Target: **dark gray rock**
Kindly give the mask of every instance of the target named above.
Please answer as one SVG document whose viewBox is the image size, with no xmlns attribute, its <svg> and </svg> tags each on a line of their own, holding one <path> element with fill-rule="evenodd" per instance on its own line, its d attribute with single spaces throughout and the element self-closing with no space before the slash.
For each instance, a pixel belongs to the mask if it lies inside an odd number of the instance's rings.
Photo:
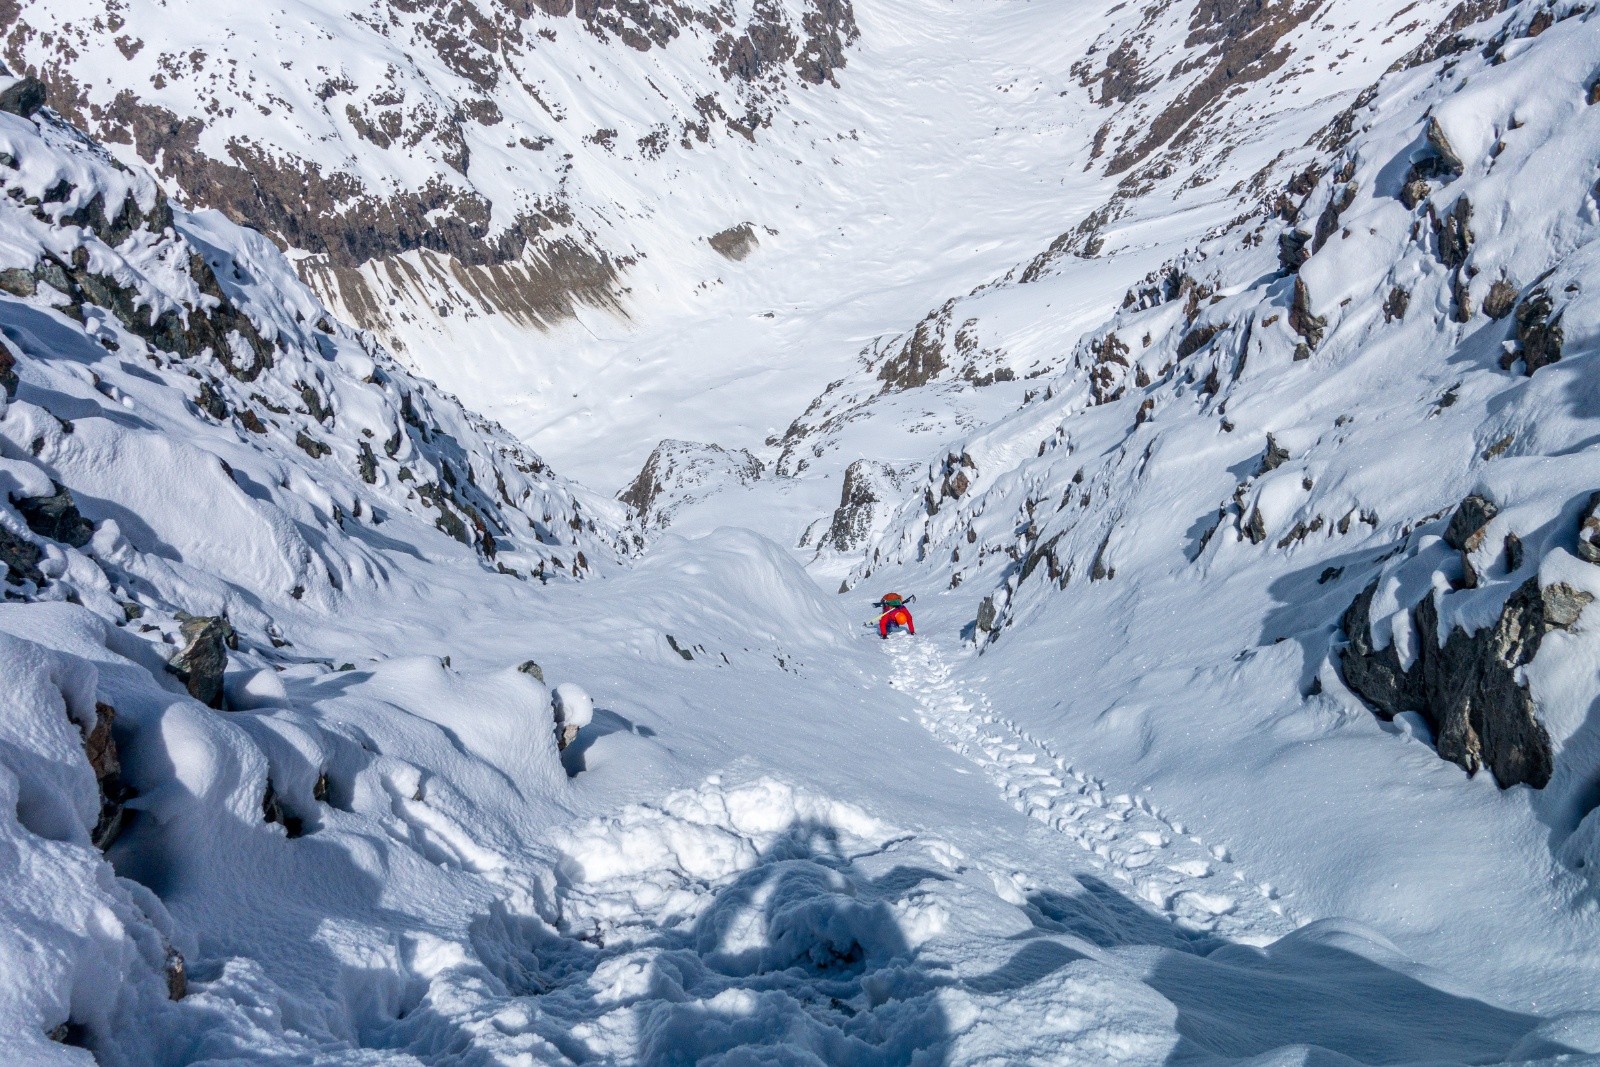
<svg viewBox="0 0 1600 1067">
<path fill-rule="evenodd" d="M 168 997 L 173 1001 L 181 1001 L 187 995 L 187 983 L 186 964 L 184 958 L 177 949 L 169 945 L 166 949 L 164 965 Z"/>
<path fill-rule="evenodd" d="M 737 261 L 742 260 L 757 248 L 759 243 L 753 226 L 749 223 L 743 223 L 713 235 L 709 240 L 711 247 L 721 255 L 730 260 Z"/>
<path fill-rule="evenodd" d="M 1357 193 L 1357 186 L 1352 182 L 1347 182 L 1335 189 L 1330 196 L 1329 202 L 1319 216 L 1312 245 L 1313 252 L 1319 251 L 1338 229 L 1343 212 L 1354 203 Z"/>
<path fill-rule="evenodd" d="M 47 101 L 47 87 L 35 77 L 26 76 L 16 80 L 0 91 L 0 112 L 6 112 L 30 119 Z"/>
<path fill-rule="evenodd" d="M 181 624 L 181 632 L 186 640 L 186 646 L 169 664 L 167 669 L 179 678 L 194 698 L 216 709 L 224 709 L 223 678 L 227 664 L 228 648 L 237 648 L 237 637 L 227 618 L 222 616 L 203 616 L 185 619 Z"/>
<path fill-rule="evenodd" d="M 541 683 L 545 682 L 545 677 L 541 665 L 531 659 L 520 664 L 517 669 L 521 672 L 531 676 Z"/>
<path fill-rule="evenodd" d="M 1559 361 L 1562 357 L 1564 338 L 1561 313 L 1554 310 L 1554 299 L 1547 289 L 1541 286 L 1530 293 L 1516 309 L 1514 334 L 1518 343 L 1517 351 L 1501 358 L 1502 367 L 1508 369 L 1517 358 L 1523 359 L 1527 375 L 1531 375 L 1541 368 Z"/>
<path fill-rule="evenodd" d="M 1514 283 L 1502 278 L 1493 282 L 1483 302 L 1482 309 L 1491 319 L 1500 320 L 1510 314 L 1515 307 L 1520 290 Z"/>
<path fill-rule="evenodd" d="M 1185 359 L 1199 351 L 1212 341 L 1223 328 L 1221 324 L 1206 324 L 1195 328 L 1187 332 L 1181 340 L 1176 352 L 1177 359 Z"/>
<path fill-rule="evenodd" d="M 1266 440 L 1266 449 L 1256 472 L 1258 476 L 1276 469 L 1291 458 L 1289 451 L 1277 443 L 1274 436 L 1269 433 Z"/>
<path fill-rule="evenodd" d="M 1285 273 L 1295 273 L 1311 256 L 1309 245 L 1315 235 L 1295 226 L 1283 232 L 1278 239 L 1279 268 Z"/>
<path fill-rule="evenodd" d="M 80 514 L 69 491 L 58 483 L 53 483 L 54 491 L 50 496 L 26 497 L 16 500 L 14 504 L 31 530 L 40 536 L 62 542 L 76 548 L 83 548 L 93 538 L 94 526 Z"/>
<path fill-rule="evenodd" d="M 376 457 L 368 441 L 362 440 L 359 444 L 358 471 L 363 481 L 369 484 L 375 484 L 377 471 Z"/>
<path fill-rule="evenodd" d="M 43 554 L 38 546 L 0 525 L 0 562 L 6 565 L 6 581 L 17 586 L 28 581 L 41 588 L 48 583 L 38 567 Z"/>
<path fill-rule="evenodd" d="M 1465 168 L 1464 163 L 1454 148 L 1439 120 L 1430 116 L 1424 135 L 1427 154 L 1412 170 L 1421 176 L 1451 180 L 1462 175 Z"/>
<path fill-rule="evenodd" d="M 1308 349 L 1315 349 L 1323 337 L 1326 327 L 1326 318 L 1312 314 L 1310 292 L 1303 279 L 1296 276 L 1293 299 L 1287 324 L 1302 338 Z"/>
<path fill-rule="evenodd" d="M 1472 215 L 1472 206 L 1467 196 L 1461 196 L 1443 216 L 1434 220 L 1434 227 L 1440 260 L 1448 268 L 1458 268 L 1463 266 L 1472 248 L 1475 238 L 1470 226 Z"/>
<path fill-rule="evenodd" d="M 1268 534 L 1264 518 L 1258 508 L 1252 508 L 1243 526 L 1242 533 L 1253 544 L 1260 544 L 1267 539 Z"/>
<path fill-rule="evenodd" d="M 1592 494 L 1580 519 L 1577 537 L 1576 554 L 1586 562 L 1600 566 L 1600 491 Z"/>
<path fill-rule="evenodd" d="M 1383 312 L 1386 324 L 1398 320 L 1403 320 L 1409 307 L 1410 299 L 1410 291 L 1402 286 L 1393 286 L 1390 291 L 1383 306 Z"/>
<path fill-rule="evenodd" d="M 17 360 L 14 354 L 3 340 L 0 340 L 0 393 L 9 398 L 14 397 L 20 380 L 16 372 Z"/>
<path fill-rule="evenodd" d="M 1569 629 L 1577 623 L 1583 611 L 1596 598 L 1589 593 L 1562 582 L 1542 588 L 1544 619 L 1549 628 Z"/>
<path fill-rule="evenodd" d="M 1341 620 L 1349 643 L 1338 656 L 1345 682 L 1385 720 L 1404 710 L 1422 713 L 1434 730 L 1439 755 L 1473 773 L 1487 765 L 1501 789 L 1524 783 L 1540 789 L 1548 782 L 1553 768 L 1553 748 L 1527 685 L 1517 673 L 1533 659 L 1551 623 L 1546 614 L 1546 599 L 1534 578 L 1519 586 L 1509 597 L 1495 623 L 1474 633 L 1453 626 L 1442 645 L 1438 641 L 1438 594 L 1428 596 L 1410 612 L 1417 636 L 1418 655 L 1409 669 L 1402 668 L 1393 647 L 1375 651 L 1370 638 L 1370 607 L 1376 581 L 1358 596 Z M 1569 612 L 1570 598 L 1555 595 L 1563 619 Z"/>
<path fill-rule="evenodd" d="M 1340 654 L 1340 668 L 1348 687 L 1362 697 L 1379 717 L 1387 721 L 1403 710 L 1421 710 L 1424 703 L 1420 672 L 1403 668 L 1392 642 L 1383 649 L 1374 648 L 1371 636 L 1371 604 L 1379 585 L 1375 580 L 1355 598 L 1342 617 L 1340 624 L 1349 642 Z"/>
<path fill-rule="evenodd" d="M 314 459 L 323 457 L 331 454 L 331 449 L 328 445 L 309 436 L 303 431 L 297 431 L 294 443 Z"/>
<path fill-rule="evenodd" d="M 1515 532 L 1507 532 L 1504 541 L 1504 548 L 1507 571 L 1513 573 L 1522 567 L 1524 560 L 1524 548 L 1522 540 Z"/>
<path fill-rule="evenodd" d="M 1471 635 L 1458 627 L 1452 628 L 1442 649 L 1432 642 L 1437 627 L 1436 598 L 1430 597 L 1417 607 L 1416 620 L 1424 639 L 1422 659 L 1431 714 L 1435 720 L 1440 754 L 1474 773 L 1480 764 L 1488 767 L 1502 789 L 1523 783 L 1542 789 L 1553 771 L 1553 748 L 1527 685 L 1517 677 L 1518 669 L 1532 661 L 1547 629 L 1544 600 L 1535 578 L 1514 591 L 1494 625 Z"/>
<path fill-rule="evenodd" d="M 1461 323 L 1471 322 L 1474 312 L 1474 306 L 1468 282 L 1458 269 L 1453 276 L 1451 284 L 1451 316 L 1454 321 Z M 1400 312 L 1403 319 L 1404 307 Z"/>
<path fill-rule="evenodd" d="M 222 395 L 210 381 L 203 381 L 200 385 L 195 401 L 196 406 L 202 411 L 219 421 L 225 421 L 229 415 L 229 409 Z"/>
<path fill-rule="evenodd" d="M 135 793 L 121 780 L 119 756 L 113 735 L 115 711 L 109 704 L 96 703 L 96 723 L 88 730 L 81 729 L 86 757 L 96 777 L 100 796 L 100 807 L 96 824 L 91 831 L 91 840 L 96 847 L 104 850 L 115 840 L 124 825 L 125 804 Z"/>
<path fill-rule="evenodd" d="M 882 489 L 885 481 L 892 485 L 892 473 L 885 465 L 861 458 L 853 462 L 846 468 L 839 506 L 835 510 L 827 532 L 822 536 L 822 546 L 841 552 L 847 552 L 862 546 L 871 530 L 876 508 L 883 502 Z"/>
<path fill-rule="evenodd" d="M 993 594 L 981 600 L 977 613 L 976 624 L 977 629 L 984 633 L 991 633 L 996 627 L 998 613 Z"/>
</svg>

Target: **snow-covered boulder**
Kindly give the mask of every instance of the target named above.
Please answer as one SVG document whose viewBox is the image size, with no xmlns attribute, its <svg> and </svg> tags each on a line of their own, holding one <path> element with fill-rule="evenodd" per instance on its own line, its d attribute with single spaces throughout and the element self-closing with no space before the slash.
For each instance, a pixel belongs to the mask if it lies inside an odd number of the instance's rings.
<svg viewBox="0 0 1600 1067">
<path fill-rule="evenodd" d="M 554 687 L 551 694 L 559 750 L 564 750 L 575 740 L 580 730 L 592 722 L 594 710 L 592 698 L 583 688 L 571 682 L 563 682 Z"/>
</svg>

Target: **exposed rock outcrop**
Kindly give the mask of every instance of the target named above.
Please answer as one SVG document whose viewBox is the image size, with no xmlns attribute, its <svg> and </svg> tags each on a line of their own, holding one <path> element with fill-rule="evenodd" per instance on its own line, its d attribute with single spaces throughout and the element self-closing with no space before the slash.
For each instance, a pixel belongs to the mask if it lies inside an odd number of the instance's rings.
<svg viewBox="0 0 1600 1067">
<path fill-rule="evenodd" d="M 1445 542 L 1460 553 L 1463 572 L 1462 584 L 1470 588 L 1480 585 L 1480 576 L 1471 556 L 1482 546 L 1486 535 L 1488 523 L 1498 514 L 1498 506 L 1481 495 L 1473 494 L 1464 499 L 1453 514 L 1443 535 Z"/>
<path fill-rule="evenodd" d="M 794 86 L 832 84 L 858 31 L 849 0 L 761 3 L 749 9 L 685 2 L 652 5 L 605 0 L 575 5 L 569 0 L 459 6 L 451 0 L 419 0 L 370 23 L 353 12 L 354 26 L 330 25 L 327 33 L 357 32 L 378 37 L 366 66 L 335 71 L 311 61 L 282 71 L 207 27 L 198 28 L 208 47 L 195 50 L 152 10 L 118 8 L 116 47 L 151 48 L 185 60 L 164 64 L 154 88 L 169 88 L 157 103 L 134 88 L 109 88 L 100 76 L 110 48 L 72 46 L 73 14 L 26 0 L 10 7 L 11 20 L 30 26 L 7 41 L 9 53 L 52 84 L 52 102 L 70 121 L 134 151 L 192 199 L 316 257 L 321 266 L 342 271 L 427 250 L 467 268 L 515 264 L 529 248 L 544 251 L 561 241 L 573 215 L 567 190 L 513 203 L 494 201 L 495 187 L 476 181 L 472 145 L 492 128 L 549 129 L 567 121 L 562 107 L 529 86 L 525 66 L 555 34 L 584 34 L 621 50 L 651 51 L 683 38 L 702 38 L 709 62 L 694 93 L 657 129 L 637 143 L 647 155 L 675 142 L 687 148 L 710 139 L 715 126 L 749 139 L 775 119 Z M 263 128 L 214 142 L 206 135 L 216 117 L 237 108 L 269 116 Z M 337 146 L 332 154 L 292 116 L 305 101 L 329 113 Z M 523 135 L 500 149 L 537 168 L 550 137 Z M 402 157 L 413 164 L 410 180 L 400 185 L 369 180 Z M 31 103 L 32 79 L 21 79 L 6 92 Z M 382 62 L 386 54 L 406 56 L 406 70 Z"/>
<path fill-rule="evenodd" d="M 984 598 L 979 605 L 975 624 L 978 631 L 985 634 L 989 634 L 995 631 L 999 613 L 996 605 L 994 596 L 990 595 Z"/>
<path fill-rule="evenodd" d="M 1459 177 L 1465 172 L 1465 164 L 1457 152 L 1437 117 L 1430 116 L 1425 127 L 1423 156 L 1411 166 L 1407 179 L 1422 178 L 1436 178 L 1447 182 Z"/>
<path fill-rule="evenodd" d="M 944 501 L 961 498 L 971 488 L 972 480 L 977 474 L 977 465 L 968 453 L 948 453 L 942 464 L 930 471 L 930 484 L 925 493 L 925 504 L 928 515 L 936 514 Z"/>
<path fill-rule="evenodd" d="M 1311 251 L 1309 247 L 1314 235 L 1299 227 L 1291 227 L 1279 235 L 1278 242 L 1279 268 L 1285 273 L 1296 273 L 1302 265 L 1310 259 Z"/>
<path fill-rule="evenodd" d="M 1510 314 L 1515 307 L 1519 293 L 1518 286 L 1501 277 L 1492 283 L 1482 303 L 1482 311 L 1492 319 L 1499 320 Z"/>
<path fill-rule="evenodd" d="M 900 482 L 893 468 L 881 462 L 863 459 L 851 463 L 845 472 L 840 502 L 821 541 L 821 547 L 841 552 L 853 551 L 861 547 L 872 531 L 878 508 L 897 501 L 891 494 L 899 489 Z"/>
<path fill-rule="evenodd" d="M 187 979 L 186 964 L 183 956 L 177 949 L 169 945 L 166 949 L 164 964 L 168 998 L 173 1001 L 181 1001 L 187 994 Z"/>
<path fill-rule="evenodd" d="M 629 507 L 642 527 L 669 527 L 676 509 L 694 500 L 731 485 L 748 485 L 762 478 L 767 470 L 762 462 L 745 449 L 726 449 L 718 445 L 667 439 L 657 445 L 631 484 L 619 493 L 617 499 Z"/>
<path fill-rule="evenodd" d="M 1434 730 L 1439 755 L 1473 773 L 1486 765 L 1502 789 L 1524 783 L 1540 789 L 1548 782 L 1553 768 L 1553 748 L 1527 685 L 1517 673 L 1533 659 L 1547 630 L 1572 624 L 1582 609 L 1581 593 L 1561 585 L 1542 590 L 1534 577 L 1511 593 L 1494 624 L 1472 633 L 1454 625 L 1441 645 L 1438 641 L 1438 594 L 1428 596 L 1408 614 L 1415 631 L 1417 652 L 1412 664 L 1403 665 L 1392 643 L 1378 650 L 1371 639 L 1371 605 L 1378 588 L 1376 580 L 1357 597 L 1341 619 L 1348 643 L 1338 656 L 1346 684 L 1386 720 L 1403 711 L 1421 712 Z"/>
<path fill-rule="evenodd" d="M 80 514 L 70 492 L 58 483 L 53 483 L 53 494 L 40 497 L 24 497 L 13 502 L 33 533 L 79 548 L 84 547 L 93 538 L 94 526 Z"/>
<path fill-rule="evenodd" d="M 19 379 L 16 371 L 17 361 L 14 354 L 4 340 L 0 338 L 0 394 L 7 398 L 15 397 L 19 383 Z"/>
<path fill-rule="evenodd" d="M 17 115 L 23 118 L 31 118 L 47 101 L 47 91 L 45 85 L 35 77 L 10 77 L 3 79 L 5 83 L 0 89 L 0 111 Z"/>
<path fill-rule="evenodd" d="M 1314 350 L 1322 340 L 1326 329 L 1326 319 L 1313 313 L 1311 306 L 1311 295 L 1303 279 L 1296 276 L 1292 302 L 1288 321 L 1291 329 L 1302 338 L 1307 347 Z"/>
<path fill-rule="evenodd" d="M 1290 452 L 1280 444 L 1273 435 L 1268 433 L 1266 443 L 1266 447 L 1256 473 L 1258 476 L 1277 469 L 1290 459 Z"/>
<path fill-rule="evenodd" d="M 113 734 L 115 711 L 109 704 L 97 703 L 94 727 L 85 730 L 80 726 L 84 741 L 85 754 L 97 780 L 100 798 L 100 808 L 96 823 L 91 832 L 91 839 L 95 846 L 103 850 L 114 841 L 124 825 L 124 804 L 135 794 L 122 782 L 120 761 Z"/>
<path fill-rule="evenodd" d="M 1564 333 L 1561 313 L 1555 309 L 1554 299 L 1546 287 L 1537 287 L 1516 307 L 1514 333 L 1517 343 L 1515 352 L 1506 354 L 1501 360 L 1502 366 L 1509 369 L 1518 358 L 1523 361 L 1526 373 L 1531 375 L 1541 368 L 1559 361 L 1563 355 Z"/>
<path fill-rule="evenodd" d="M 1447 267 L 1458 268 L 1464 265 L 1475 238 L 1470 226 L 1472 215 L 1472 206 L 1468 197 L 1462 195 L 1441 218 L 1435 219 L 1434 224 L 1440 261 Z"/>
<path fill-rule="evenodd" d="M 1590 498 L 1581 517 L 1577 536 L 1576 555 L 1588 563 L 1600 565 L 1600 492 L 1596 492 Z"/>
<path fill-rule="evenodd" d="M 180 679 L 193 697 L 213 708 L 224 709 L 223 677 L 228 663 L 227 650 L 238 647 L 237 636 L 227 618 L 220 616 L 203 616 L 184 619 L 179 627 L 187 644 L 168 665 L 168 669 Z"/>
<path fill-rule="evenodd" d="M 743 260 L 760 245 L 753 227 L 750 223 L 743 223 L 719 232 L 708 239 L 710 246 L 721 255 L 730 260 L 736 261 Z"/>
<path fill-rule="evenodd" d="M 38 565 L 43 556 L 42 550 L 30 541 L 0 525 L 0 563 L 6 566 L 5 581 L 14 585 L 31 582 L 38 587 L 43 587 L 47 582 Z"/>
</svg>

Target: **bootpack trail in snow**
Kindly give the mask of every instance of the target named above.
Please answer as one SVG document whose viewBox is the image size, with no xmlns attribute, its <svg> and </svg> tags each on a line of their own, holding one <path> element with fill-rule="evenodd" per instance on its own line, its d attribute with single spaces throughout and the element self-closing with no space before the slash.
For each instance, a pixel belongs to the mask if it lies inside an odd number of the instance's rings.
<svg viewBox="0 0 1600 1067">
<path fill-rule="evenodd" d="M 919 720 L 934 738 L 977 766 L 1016 810 L 1045 824 L 1086 853 L 1092 863 L 1182 930 L 1251 945 L 1263 946 L 1303 925 L 1270 882 L 1254 882 L 1234 861 L 1226 845 L 1208 843 L 1142 796 L 1112 792 L 1105 782 L 1072 766 L 1047 743 L 996 712 L 986 697 L 957 683 L 949 660 L 932 641 L 899 639 L 886 646 L 894 667 L 890 685 L 913 696 Z"/>
</svg>

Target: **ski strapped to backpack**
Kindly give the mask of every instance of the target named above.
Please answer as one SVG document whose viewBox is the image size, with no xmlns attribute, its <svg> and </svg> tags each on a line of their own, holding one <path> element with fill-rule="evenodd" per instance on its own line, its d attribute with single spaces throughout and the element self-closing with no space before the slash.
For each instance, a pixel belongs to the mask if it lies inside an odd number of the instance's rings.
<svg viewBox="0 0 1600 1067">
<path fill-rule="evenodd" d="M 890 593 L 883 596 L 874 606 L 880 608 L 882 612 L 874 624 L 868 624 L 881 627 L 884 620 L 903 610 L 915 600 L 915 595 L 904 597 L 897 593 Z M 909 612 L 906 616 L 909 620 Z"/>
</svg>

